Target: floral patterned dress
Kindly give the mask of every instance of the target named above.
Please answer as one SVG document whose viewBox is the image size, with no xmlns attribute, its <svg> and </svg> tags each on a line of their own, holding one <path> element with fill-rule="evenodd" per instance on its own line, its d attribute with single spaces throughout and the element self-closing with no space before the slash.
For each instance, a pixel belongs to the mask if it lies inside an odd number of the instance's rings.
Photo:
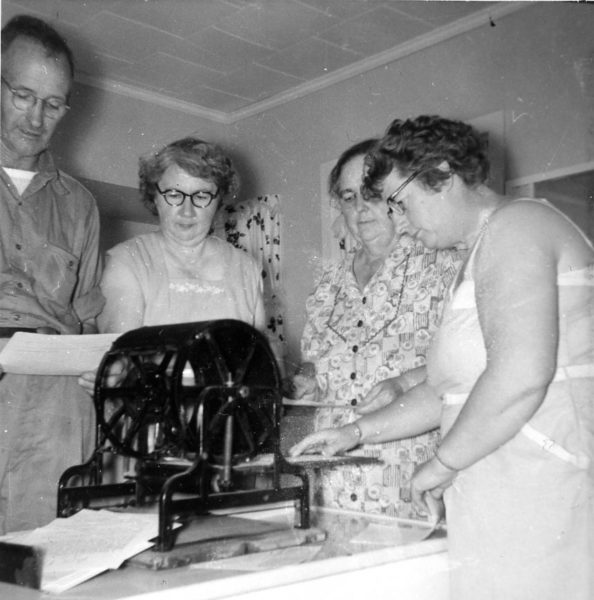
<svg viewBox="0 0 594 600">
<path fill-rule="evenodd" d="M 322 408 L 316 410 L 315 429 L 339 427 L 356 419 L 353 409 L 378 382 L 425 364 L 425 358 L 432 335 L 439 323 L 444 293 L 462 263 L 463 253 L 455 250 L 429 251 L 419 242 L 403 236 L 400 244 L 387 258 L 365 287 L 360 289 L 353 272 L 354 249 L 341 261 L 324 272 L 315 290 L 306 302 L 307 320 L 301 343 L 303 360 L 315 363 L 320 401 L 345 407 L 340 409 Z M 439 434 L 436 430 L 413 438 L 384 444 L 363 445 L 352 453 L 381 458 L 382 464 L 346 466 L 321 470 L 314 484 L 316 502 L 321 505 L 406 518 L 423 518 L 412 506 L 409 481 L 416 466 L 431 457 L 439 440 Z"/>
</svg>

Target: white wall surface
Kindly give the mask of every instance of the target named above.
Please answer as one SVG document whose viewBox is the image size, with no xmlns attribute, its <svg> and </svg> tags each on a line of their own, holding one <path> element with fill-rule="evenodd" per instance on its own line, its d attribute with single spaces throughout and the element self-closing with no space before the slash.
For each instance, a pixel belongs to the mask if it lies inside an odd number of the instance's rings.
<svg viewBox="0 0 594 600">
<path fill-rule="evenodd" d="M 527 7 L 489 24 L 330 87 L 227 126 L 79 84 L 74 106 L 55 144 L 62 166 L 74 175 L 135 187 L 138 155 L 192 132 L 226 146 L 242 171 L 245 196 L 268 193 L 282 194 L 284 282 L 286 291 L 286 325 L 291 361 L 298 361 L 298 343 L 304 323 L 304 301 L 312 288 L 322 249 L 320 193 L 320 165 L 338 156 L 346 147 L 363 138 L 381 134 L 393 118 L 404 118 L 425 113 L 469 120 L 502 110 L 505 116 L 506 178 L 511 179 L 585 162 L 594 159 L 594 9 L 584 3 L 533 2 Z"/>
</svg>

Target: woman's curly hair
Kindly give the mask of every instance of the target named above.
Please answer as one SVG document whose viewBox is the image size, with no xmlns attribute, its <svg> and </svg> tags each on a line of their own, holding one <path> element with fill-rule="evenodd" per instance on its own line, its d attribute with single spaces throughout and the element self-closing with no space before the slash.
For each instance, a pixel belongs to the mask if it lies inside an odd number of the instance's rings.
<svg viewBox="0 0 594 600">
<path fill-rule="evenodd" d="M 328 180 L 328 191 L 332 197 L 337 198 L 339 194 L 339 182 L 344 166 L 354 158 L 360 156 L 364 156 L 368 154 L 379 141 L 379 139 L 374 138 L 370 138 L 359 142 L 348 148 L 341 154 L 331 171 Z"/>
<path fill-rule="evenodd" d="M 489 172 L 489 161 L 487 157 L 487 136 L 480 133 L 468 124 L 436 116 L 420 116 L 416 118 L 404 120 L 397 119 L 392 122 L 381 140 L 366 157 L 366 175 L 364 181 L 365 190 L 372 196 L 381 193 L 384 179 L 395 169 L 403 178 L 417 172 L 417 180 L 429 188 L 438 191 L 451 174 L 457 174 L 468 186 L 473 187 L 486 182 Z M 450 169 L 444 171 L 440 166 L 445 162 Z"/>
<path fill-rule="evenodd" d="M 221 197 L 236 195 L 239 188 L 239 178 L 231 160 L 218 145 L 193 137 L 187 137 L 171 143 L 157 151 L 139 159 L 139 189 L 142 201 L 152 214 L 158 215 L 155 203 L 156 185 L 168 168 L 172 165 L 176 165 L 191 176 L 199 178 L 215 183 Z"/>
</svg>

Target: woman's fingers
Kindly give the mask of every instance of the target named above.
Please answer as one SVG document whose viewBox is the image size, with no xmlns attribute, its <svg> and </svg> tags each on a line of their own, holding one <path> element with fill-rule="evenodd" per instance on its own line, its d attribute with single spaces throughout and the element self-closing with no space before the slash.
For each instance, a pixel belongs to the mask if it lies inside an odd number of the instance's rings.
<svg viewBox="0 0 594 600">
<path fill-rule="evenodd" d="M 333 452 L 329 443 L 332 432 L 328 430 L 324 430 L 309 435 L 289 449 L 289 456 L 298 456 L 304 454 L 318 452 L 327 456 L 335 454 L 335 450 Z"/>
<path fill-rule="evenodd" d="M 316 388 L 316 380 L 306 377 L 302 375 L 296 375 L 293 379 L 291 383 L 291 399 L 301 399 L 305 396 L 314 393 Z"/>
<path fill-rule="evenodd" d="M 91 371 L 83 373 L 78 379 L 78 384 L 88 393 L 92 396 L 94 392 L 95 381 L 96 375 L 96 371 Z"/>
<path fill-rule="evenodd" d="M 443 500 L 443 488 L 436 488 L 424 493 L 424 502 L 427 508 L 429 519 L 432 524 L 436 524 L 445 516 L 445 508 Z"/>
<path fill-rule="evenodd" d="M 361 402 L 357 406 L 355 410 L 355 414 L 364 415 L 373 412 L 389 404 L 392 400 L 391 396 L 381 391 L 377 393 L 371 393 Z"/>
</svg>

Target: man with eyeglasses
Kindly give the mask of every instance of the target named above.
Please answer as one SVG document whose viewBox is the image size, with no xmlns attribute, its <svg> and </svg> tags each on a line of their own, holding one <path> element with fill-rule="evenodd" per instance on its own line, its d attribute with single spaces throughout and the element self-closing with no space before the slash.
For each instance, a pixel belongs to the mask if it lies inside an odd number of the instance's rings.
<svg viewBox="0 0 594 600">
<path fill-rule="evenodd" d="M 23 14 L 14 18 L 2 28 L 0 215 L 0 349 L 16 331 L 44 333 L 75 334 L 96 332 L 95 319 L 104 304 L 99 288 L 100 264 L 98 245 L 99 221 L 95 200 L 83 186 L 56 167 L 48 149 L 51 138 L 68 109 L 74 70 L 72 52 L 58 33 L 45 22 Z M 73 377 L 51 377 L 2 374 L 0 385 L 0 532 L 30 528 L 45 524 L 56 516 L 57 479 L 67 467 L 86 459 L 94 441 L 94 413 L 91 402 Z"/>
</svg>

